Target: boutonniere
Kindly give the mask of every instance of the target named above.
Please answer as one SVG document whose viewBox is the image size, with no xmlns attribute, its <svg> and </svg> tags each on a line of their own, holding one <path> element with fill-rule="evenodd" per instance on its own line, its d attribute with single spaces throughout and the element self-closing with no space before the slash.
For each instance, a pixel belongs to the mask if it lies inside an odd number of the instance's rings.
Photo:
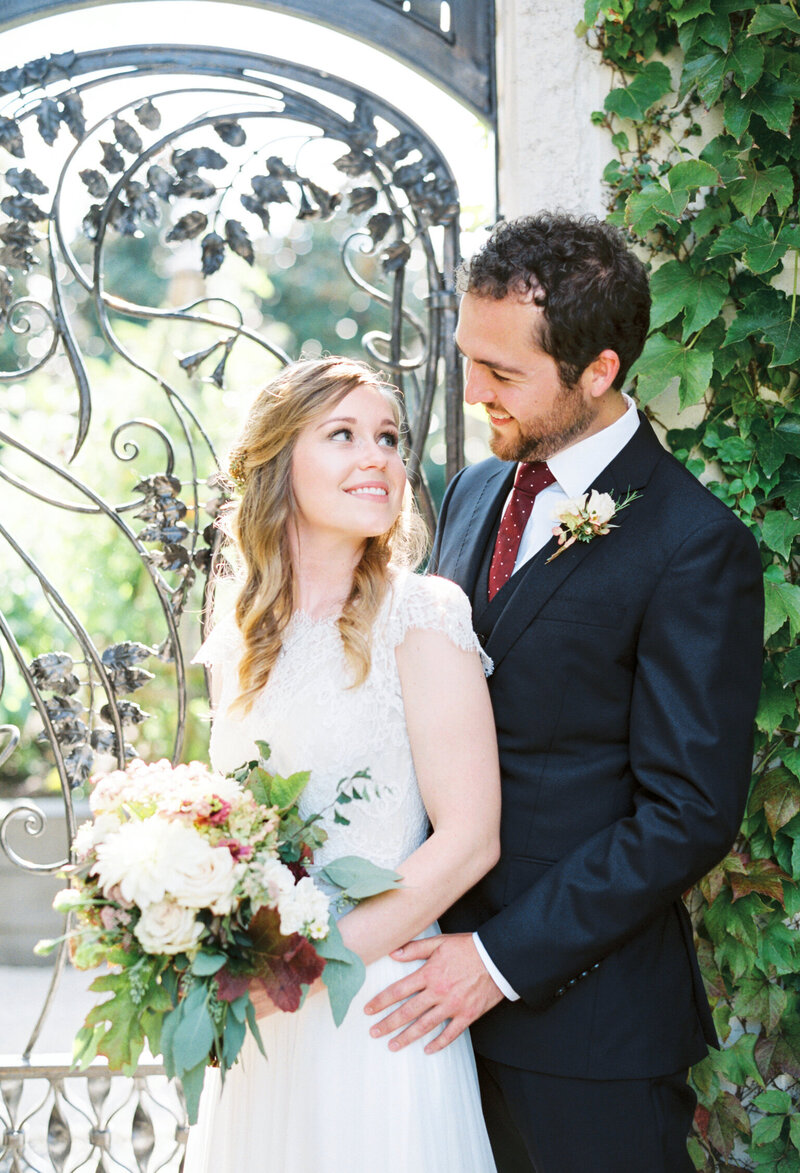
<svg viewBox="0 0 800 1173">
<path fill-rule="evenodd" d="M 584 494 L 567 500 L 552 514 L 559 524 L 553 528 L 553 535 L 558 538 L 559 548 L 545 561 L 549 563 L 577 541 L 588 542 L 596 537 L 608 534 L 611 528 L 615 528 L 611 520 L 634 500 L 642 495 L 638 492 L 629 490 L 622 501 L 618 501 L 610 494 L 592 490 L 591 494 Z"/>
</svg>

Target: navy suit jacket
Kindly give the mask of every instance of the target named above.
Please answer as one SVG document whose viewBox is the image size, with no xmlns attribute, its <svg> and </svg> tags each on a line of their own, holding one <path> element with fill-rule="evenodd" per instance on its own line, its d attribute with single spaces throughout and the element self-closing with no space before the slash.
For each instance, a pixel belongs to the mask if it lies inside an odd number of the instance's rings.
<svg viewBox="0 0 800 1173">
<path fill-rule="evenodd" d="M 662 447 L 643 415 L 637 433 L 591 486 L 620 500 L 630 489 L 641 495 L 618 514 L 611 532 L 563 551 L 550 563 L 556 539 L 516 572 L 488 606 L 486 600 L 486 563 L 515 468 L 494 458 L 460 472 L 445 495 L 434 547 L 433 570 L 459 583 L 472 599 L 475 628 L 495 667 L 489 683 L 496 721 L 502 777 L 501 859 L 495 868 L 440 920 L 446 932 L 479 930 L 483 945 L 522 1000 L 504 1001 L 471 1027 L 476 1050 L 505 1064 L 557 1075 L 604 1079 L 644 1078 L 677 1071 L 700 1059 L 716 1039 L 681 896 L 727 852 L 739 828 L 751 774 L 752 728 L 759 693 L 763 626 L 762 574 L 757 544 L 745 526 Z"/>
</svg>

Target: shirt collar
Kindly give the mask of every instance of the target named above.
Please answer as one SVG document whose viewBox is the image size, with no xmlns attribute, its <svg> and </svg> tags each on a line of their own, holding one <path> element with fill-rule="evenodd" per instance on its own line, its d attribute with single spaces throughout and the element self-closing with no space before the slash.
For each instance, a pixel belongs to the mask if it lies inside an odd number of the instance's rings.
<svg viewBox="0 0 800 1173">
<path fill-rule="evenodd" d="M 622 450 L 633 436 L 639 425 L 638 412 L 634 401 L 625 393 L 626 411 L 618 420 L 600 431 L 557 453 L 548 459 L 547 463 L 562 490 L 571 498 L 586 492 L 597 477 Z"/>
</svg>

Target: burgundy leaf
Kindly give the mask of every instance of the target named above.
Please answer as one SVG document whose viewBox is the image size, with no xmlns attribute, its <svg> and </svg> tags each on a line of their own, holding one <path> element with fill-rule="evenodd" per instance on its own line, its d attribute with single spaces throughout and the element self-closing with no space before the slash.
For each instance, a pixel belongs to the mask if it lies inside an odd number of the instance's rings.
<svg viewBox="0 0 800 1173">
<path fill-rule="evenodd" d="M 251 921 L 248 930 L 252 943 L 255 976 L 275 1005 L 284 1012 L 295 1012 L 300 1006 L 304 986 L 310 986 L 322 973 L 325 963 L 308 940 L 299 934 L 283 936 L 280 931 L 280 917 L 277 910 L 265 907 L 259 910 Z"/>
</svg>

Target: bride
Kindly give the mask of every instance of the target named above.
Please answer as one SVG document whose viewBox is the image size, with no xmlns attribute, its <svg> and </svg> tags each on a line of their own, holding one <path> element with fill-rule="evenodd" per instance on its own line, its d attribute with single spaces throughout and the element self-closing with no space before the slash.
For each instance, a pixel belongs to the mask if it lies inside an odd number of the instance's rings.
<svg viewBox="0 0 800 1173">
<path fill-rule="evenodd" d="M 255 755 L 255 738 L 269 742 L 276 771 L 312 770 L 301 804 L 301 815 L 322 810 L 333 801 L 339 780 L 362 768 L 370 772 L 369 800 L 347 805 L 348 826 L 326 819 L 328 838 L 315 863 L 355 853 L 402 874 L 399 888 L 362 902 L 338 922 L 345 942 L 367 965 L 366 981 L 337 1030 L 320 980 L 296 1014 L 280 1013 L 260 990 L 253 990 L 267 1061 L 249 1036 L 223 1087 L 209 1076 L 187 1150 L 184 1173 L 342 1173 L 374 1169 L 384 1173 L 492 1173 L 495 1169 L 481 1114 L 475 1069 L 467 1034 L 436 1054 L 425 1054 L 423 1040 L 396 1053 L 370 1035 L 363 1004 L 410 969 L 387 955 L 412 937 L 436 933 L 435 919 L 494 865 L 498 855 L 499 777 L 493 719 L 468 600 L 454 583 L 413 574 L 420 521 L 414 514 L 399 449 L 399 409 L 394 395 L 366 365 L 343 358 L 326 358 L 288 366 L 256 399 L 229 468 L 242 493 L 229 524 L 245 573 L 234 614 L 219 623 L 196 657 L 211 668 L 214 713 L 210 752 L 215 770 L 228 771 Z"/>
</svg>

